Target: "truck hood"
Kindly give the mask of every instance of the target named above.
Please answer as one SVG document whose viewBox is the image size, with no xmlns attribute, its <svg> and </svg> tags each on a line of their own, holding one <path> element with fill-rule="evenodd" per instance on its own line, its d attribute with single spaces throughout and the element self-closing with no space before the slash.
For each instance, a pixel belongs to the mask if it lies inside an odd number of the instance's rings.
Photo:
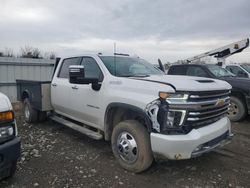
<svg viewBox="0 0 250 188">
<path fill-rule="evenodd" d="M 246 78 L 232 77 L 225 77 L 221 79 L 225 81 L 226 81 L 231 85 L 232 85 L 233 88 L 237 88 L 250 91 L 250 79 Z"/>
<path fill-rule="evenodd" d="M 7 96 L 0 92 L 0 112 L 7 111 L 12 109 L 11 104 Z"/>
<path fill-rule="evenodd" d="M 163 83 L 170 84 L 175 87 L 176 91 L 202 91 L 221 90 L 228 90 L 232 88 L 231 85 L 224 81 L 215 79 L 206 78 L 196 77 L 187 76 L 169 75 L 153 75 L 153 76 L 142 78 L 140 78 L 146 81 L 159 82 Z"/>
</svg>

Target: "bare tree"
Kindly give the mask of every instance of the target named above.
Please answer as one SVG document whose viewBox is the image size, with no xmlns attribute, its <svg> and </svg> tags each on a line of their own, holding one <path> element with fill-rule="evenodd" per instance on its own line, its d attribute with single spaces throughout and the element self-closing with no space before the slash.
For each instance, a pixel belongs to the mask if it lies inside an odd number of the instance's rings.
<svg viewBox="0 0 250 188">
<path fill-rule="evenodd" d="M 44 58 L 41 56 L 41 51 L 37 48 L 36 48 L 29 46 L 24 46 L 26 47 L 22 47 L 21 50 L 21 57 L 28 58 L 38 58 L 36 59 L 40 58 Z"/>
<path fill-rule="evenodd" d="M 56 59 L 56 55 L 55 52 L 51 51 L 53 52 L 50 52 L 50 56 L 49 59 Z"/>
<path fill-rule="evenodd" d="M 14 55 L 15 57 L 14 52 L 11 48 L 5 47 L 5 49 L 3 55 L 5 57 L 14 57 Z"/>
<path fill-rule="evenodd" d="M 39 49 L 37 48 L 33 48 L 32 52 L 33 58 L 39 59 L 37 58 L 42 58 L 41 55 L 41 53 Z"/>
<path fill-rule="evenodd" d="M 45 59 L 56 59 L 56 53 L 52 51 L 50 52 L 45 52 L 43 56 Z"/>
<path fill-rule="evenodd" d="M 32 58 L 32 47 L 28 46 L 24 46 L 26 47 L 21 47 L 20 52 L 21 50 L 21 57 L 26 58 Z"/>
</svg>

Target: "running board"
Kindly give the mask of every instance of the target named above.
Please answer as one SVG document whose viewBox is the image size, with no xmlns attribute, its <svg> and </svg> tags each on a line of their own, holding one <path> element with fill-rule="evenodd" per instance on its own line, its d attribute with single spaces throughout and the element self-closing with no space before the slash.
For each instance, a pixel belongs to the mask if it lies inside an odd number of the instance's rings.
<svg viewBox="0 0 250 188">
<path fill-rule="evenodd" d="M 50 119 L 52 119 L 52 120 L 64 125 L 77 131 L 88 136 L 89 137 L 97 140 L 101 140 L 103 137 L 103 135 L 97 132 L 91 130 L 87 128 L 81 126 L 70 121 L 60 117 L 53 115 L 55 116 L 51 116 Z"/>
</svg>

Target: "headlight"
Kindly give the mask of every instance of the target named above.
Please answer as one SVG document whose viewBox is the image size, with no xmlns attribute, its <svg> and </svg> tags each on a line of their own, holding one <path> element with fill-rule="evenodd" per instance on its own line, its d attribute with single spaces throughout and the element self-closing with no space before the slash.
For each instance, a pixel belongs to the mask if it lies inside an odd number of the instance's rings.
<svg viewBox="0 0 250 188">
<path fill-rule="evenodd" d="M 167 118 L 165 126 L 165 128 L 177 128 L 181 127 L 184 121 L 185 115 L 186 115 L 186 111 L 184 110 L 169 110 L 169 112 L 167 114 Z"/>
<path fill-rule="evenodd" d="M 186 110 L 173 109 L 169 109 L 168 102 L 162 100 L 160 104 L 158 104 L 157 117 L 157 121 L 159 124 L 161 128 L 159 129 L 162 131 L 166 131 L 176 129 L 181 129 L 185 118 L 186 112 Z"/>
<path fill-rule="evenodd" d="M 12 126 L 7 126 L 3 127 L 0 127 L 0 138 L 3 138 L 11 136 L 14 134 L 14 130 Z"/>
<path fill-rule="evenodd" d="M 147 105 L 145 110 L 149 116 L 152 122 L 152 129 L 158 132 L 166 132 L 166 134 L 169 134 L 169 132 L 173 132 L 178 133 L 185 131 L 186 127 L 182 125 L 184 125 L 185 118 L 187 113 L 185 109 L 176 107 L 174 107 L 174 105 L 179 104 L 185 104 L 189 96 L 189 94 L 185 93 L 175 93 L 159 92 L 159 99 L 153 101 Z"/>
<path fill-rule="evenodd" d="M 189 95 L 190 94 L 182 93 L 173 93 L 163 92 L 159 92 L 159 95 L 160 99 L 166 100 L 166 101 L 171 103 L 185 101 L 188 99 Z"/>
<path fill-rule="evenodd" d="M 14 127 L 12 126 L 2 126 L 4 127 L 0 127 L 0 143 L 4 142 L 11 139 L 15 136 L 14 133 Z"/>
<path fill-rule="evenodd" d="M 5 122 L 9 122 L 14 121 L 14 115 L 13 111 L 8 111 L 4 112 L 0 112 L 0 123 Z"/>
</svg>

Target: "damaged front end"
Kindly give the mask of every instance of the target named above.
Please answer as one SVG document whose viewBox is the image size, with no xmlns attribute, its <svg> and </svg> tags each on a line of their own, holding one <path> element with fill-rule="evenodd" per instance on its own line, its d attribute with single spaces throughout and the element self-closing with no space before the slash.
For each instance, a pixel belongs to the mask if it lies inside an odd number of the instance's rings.
<svg viewBox="0 0 250 188">
<path fill-rule="evenodd" d="M 173 97 L 177 95 L 170 95 L 170 96 L 167 100 L 165 99 L 159 98 L 153 101 L 147 105 L 145 110 L 150 119 L 152 123 L 152 128 L 153 132 L 165 134 L 185 134 L 190 131 L 190 127 L 188 126 L 184 126 L 184 123 L 186 115 L 186 110 L 184 109 L 171 108 L 171 100 L 177 100 L 179 99 Z M 185 99 L 182 96 L 181 100 Z"/>
</svg>

